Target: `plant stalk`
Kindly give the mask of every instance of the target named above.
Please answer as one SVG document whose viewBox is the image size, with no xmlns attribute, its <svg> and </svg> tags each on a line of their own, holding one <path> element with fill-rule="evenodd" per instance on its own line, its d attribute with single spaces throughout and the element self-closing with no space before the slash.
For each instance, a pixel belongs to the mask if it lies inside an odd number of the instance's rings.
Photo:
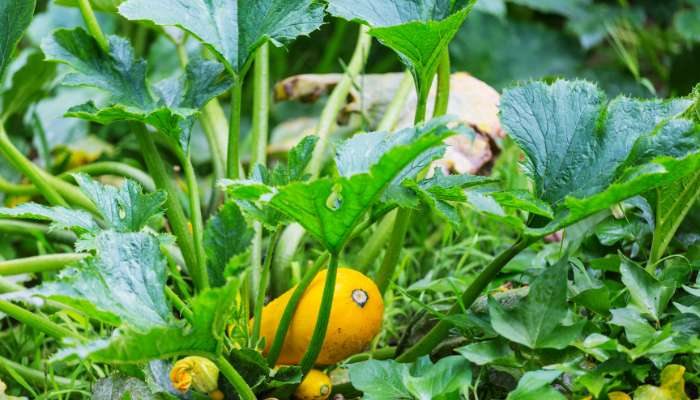
<svg viewBox="0 0 700 400">
<path fill-rule="evenodd" d="M 227 152 L 226 169 L 226 177 L 234 180 L 240 178 L 240 157 L 239 150 L 241 110 L 243 76 L 234 76 L 233 81 L 233 85 L 231 89 L 231 104 L 229 126 L 228 148 Z"/>
<path fill-rule="evenodd" d="M 108 162 L 98 162 L 78 167 L 65 174 L 58 176 L 62 179 L 66 179 L 70 176 L 69 173 L 85 173 L 92 176 L 99 175 L 113 175 L 131 179 L 139 183 L 146 191 L 151 192 L 155 191 L 155 185 L 152 178 L 143 171 L 130 165 L 123 163 L 106 161 Z"/>
<path fill-rule="evenodd" d="M 462 305 L 465 309 L 469 309 L 474 302 L 505 265 L 514 257 L 530 245 L 538 240 L 540 237 L 524 237 L 494 258 L 476 278 L 461 296 L 461 304 L 455 304 L 449 311 L 448 315 L 454 315 L 462 310 Z M 395 359 L 400 362 L 411 362 L 420 357 L 429 353 L 447 336 L 453 323 L 443 319 L 436 324 L 433 328 L 414 345 Z"/>
<path fill-rule="evenodd" d="M 81 12 L 82 16 L 91 35 L 97 42 L 101 49 L 107 53 L 109 53 L 109 43 L 107 38 L 102 31 L 97 20 L 89 0 L 78 0 L 78 5 Z"/>
<path fill-rule="evenodd" d="M 73 389 L 79 386 L 86 387 L 89 385 L 85 382 L 69 378 L 52 375 L 48 375 L 46 372 L 27 367 L 1 356 L 0 357 L 0 367 L 4 367 L 6 369 L 11 369 L 16 372 L 25 379 L 35 385 L 41 386 L 45 388 L 53 387 L 55 383 L 57 387 Z"/>
<path fill-rule="evenodd" d="M 403 246 L 410 221 L 412 210 L 405 208 L 400 208 L 397 213 L 394 222 L 393 229 L 387 250 L 377 275 L 376 282 L 382 296 L 389 287 L 397 266 L 399 257 Z"/>
<path fill-rule="evenodd" d="M 88 256 L 86 253 L 66 253 L 62 254 L 54 254 L 23 258 L 4 261 L 0 261 L 0 276 L 7 276 L 31 273 L 35 273 L 59 270 L 74 262 L 84 259 Z"/>
<path fill-rule="evenodd" d="M 193 323 L 194 319 L 194 316 L 192 312 L 185 303 L 170 287 L 166 285 L 165 288 L 165 293 L 167 297 L 168 297 L 175 307 L 188 322 Z"/>
<path fill-rule="evenodd" d="M 327 331 L 333 300 L 335 289 L 339 257 L 338 253 L 331 253 L 321 303 L 313 333 L 308 347 L 300 363 L 301 370 L 304 375 L 312 369 L 321 350 Z"/>
<path fill-rule="evenodd" d="M 437 91 L 434 105 L 433 116 L 435 118 L 446 114 L 448 109 L 450 93 L 450 57 L 448 48 L 445 48 L 442 53 L 440 62 L 438 66 L 437 77 L 438 75 L 437 87 Z"/>
<path fill-rule="evenodd" d="M 270 268 L 273 256 L 273 254 L 282 232 L 281 226 L 278 226 L 274 231 L 269 242 L 263 267 L 260 274 L 254 312 L 254 321 L 251 342 L 254 346 L 256 344 L 260 336 L 263 309 L 267 290 L 270 273 Z"/>
<path fill-rule="evenodd" d="M 199 275 L 195 281 L 199 282 L 198 289 L 209 288 L 209 282 L 204 245 L 204 226 L 200 199 L 198 185 L 194 168 L 191 162 L 191 158 L 188 154 L 183 162 L 183 168 L 188 189 L 188 193 L 190 206 L 190 216 L 192 223 L 192 233 L 194 244 L 195 257 L 197 265 L 196 271 L 191 272 L 196 273 Z"/>
<path fill-rule="evenodd" d="M 74 233 L 69 231 L 63 231 L 57 230 L 51 231 L 48 225 L 45 224 L 7 219 L 0 218 L 0 232 L 5 233 L 29 235 L 35 237 L 44 235 L 51 240 L 59 243 L 73 245 L 77 238 Z"/>
<path fill-rule="evenodd" d="M 55 323 L 38 313 L 33 313 L 5 300 L 0 300 L 0 312 L 4 313 L 16 320 L 22 323 L 46 334 L 59 340 L 66 338 L 73 338 L 83 340 L 82 336 L 62 326 Z"/>
<path fill-rule="evenodd" d="M 250 387 L 246 382 L 230 363 L 222 355 L 215 359 L 212 359 L 218 367 L 221 372 L 236 390 L 241 399 L 246 400 L 256 400 L 256 397 Z"/>
<path fill-rule="evenodd" d="M 398 88 L 384 113 L 377 127 L 377 131 L 393 131 L 398 121 L 401 116 L 408 97 L 413 86 L 413 79 L 410 72 L 407 70 L 404 74 Z"/>
</svg>

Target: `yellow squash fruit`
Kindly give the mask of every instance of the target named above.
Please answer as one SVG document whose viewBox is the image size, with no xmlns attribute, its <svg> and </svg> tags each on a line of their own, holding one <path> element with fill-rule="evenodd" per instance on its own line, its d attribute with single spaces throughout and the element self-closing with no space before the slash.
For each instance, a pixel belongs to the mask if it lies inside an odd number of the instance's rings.
<svg viewBox="0 0 700 400">
<path fill-rule="evenodd" d="M 347 268 L 338 268 L 335 289 L 328 327 L 326 336 L 316 363 L 322 365 L 334 364 L 352 355 L 362 351 L 380 331 L 384 307 L 382 297 L 375 283 L 360 272 Z M 280 364 L 295 365 L 299 363 L 308 346 L 314 330 L 323 292 L 326 275 L 325 270 L 318 273 L 302 296 L 288 330 L 278 362 Z M 265 338 L 265 355 L 269 351 L 278 325 L 285 308 L 295 288 L 294 287 L 264 307 L 261 324 L 261 337 Z"/>
<path fill-rule="evenodd" d="M 294 393 L 294 398 L 298 400 L 324 400 L 328 398 L 331 392 L 332 387 L 330 378 L 324 373 L 318 370 L 312 369 L 304 378 Z"/>
</svg>

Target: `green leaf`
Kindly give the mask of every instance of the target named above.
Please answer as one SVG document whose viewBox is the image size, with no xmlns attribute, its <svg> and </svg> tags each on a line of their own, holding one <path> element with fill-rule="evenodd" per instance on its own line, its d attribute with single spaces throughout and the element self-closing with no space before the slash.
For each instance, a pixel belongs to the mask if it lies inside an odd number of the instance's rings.
<svg viewBox="0 0 700 400">
<path fill-rule="evenodd" d="M 119 7 L 120 14 L 131 20 L 148 20 L 158 25 L 167 25 L 178 26 L 194 35 L 216 54 L 233 74 L 240 74 L 246 70 L 256 49 L 268 40 L 278 46 L 288 43 L 297 37 L 314 31 L 322 24 L 324 15 L 323 6 L 311 0 L 275 0 L 259 1 L 222 0 L 216 1 L 202 0 L 128 0 Z"/>
<path fill-rule="evenodd" d="M 700 172 L 696 172 L 692 174 L 668 185 L 656 189 L 656 224 L 654 232 L 649 262 L 654 263 L 662 257 L 680 225 L 700 195 Z"/>
<path fill-rule="evenodd" d="M 124 325 L 134 330 L 146 331 L 155 326 L 165 326 L 173 320 L 164 292 L 166 277 L 166 261 L 160 250 L 160 241 L 154 236 L 147 233 L 119 233 L 105 230 L 90 241 L 95 250 L 95 255 L 80 262 L 75 267 L 63 271 L 56 281 L 47 281 L 36 287 L 22 292 L 13 293 L 7 296 L 15 300 L 37 296 L 61 302 L 81 311 L 87 315 L 117 326 Z"/>
<path fill-rule="evenodd" d="M 636 307 L 638 307 L 642 314 L 648 315 L 658 321 L 668 304 L 676 289 L 675 285 L 664 282 L 660 282 L 643 268 L 625 257 L 621 257 L 621 263 L 620 267 L 621 279 L 629 291 L 632 301 Z"/>
<path fill-rule="evenodd" d="M 89 213 L 81 210 L 76 210 L 58 206 L 54 207 L 50 207 L 34 203 L 26 203 L 12 208 L 0 207 L 0 216 L 12 218 L 27 219 L 47 221 L 51 221 L 50 229 L 54 230 L 63 229 L 71 230 L 80 234 L 84 233 L 95 232 L 100 229 L 97 223 Z"/>
<path fill-rule="evenodd" d="M 141 186 L 132 180 L 126 179 L 121 188 L 102 184 L 83 174 L 74 174 L 73 177 L 86 195 L 96 206 L 107 227 L 118 232 L 137 232 L 144 228 L 151 219 L 163 213 L 163 205 L 166 199 L 166 193 L 161 191 L 144 194 Z"/>
<path fill-rule="evenodd" d="M 0 98 L 0 120 L 4 120 L 11 115 L 24 110 L 31 104 L 43 96 L 54 78 L 56 69 L 54 64 L 45 62 L 43 55 L 39 52 L 32 50 L 27 50 L 25 57 L 18 57 L 18 61 L 22 59 L 22 65 L 12 76 L 12 81 L 8 88 L 2 93 L 2 98 Z"/>
<path fill-rule="evenodd" d="M 506 309 L 496 300 L 489 298 L 489 312 L 491 316 L 491 324 L 494 330 L 502 336 L 510 340 L 524 345 L 532 349 L 545 348 L 564 349 L 581 333 L 584 321 L 570 325 L 562 325 L 567 313 L 567 283 L 568 259 L 563 259 L 555 265 L 548 268 L 533 281 L 528 294 L 524 300 L 511 309 Z"/>
<path fill-rule="evenodd" d="M 611 310 L 612 318 L 609 323 L 623 327 L 628 341 L 634 344 L 640 344 L 650 340 L 656 333 L 655 329 L 640 315 L 639 311 L 628 306 L 625 308 Z"/>
<path fill-rule="evenodd" d="M 158 400 L 157 396 L 152 394 L 147 384 L 141 380 L 118 373 L 105 378 L 101 379 L 96 382 L 92 390 L 92 398 L 96 400 L 120 400 L 127 399 L 150 400 Z"/>
<path fill-rule="evenodd" d="M 222 352 L 225 327 L 228 319 L 233 313 L 238 285 L 238 281 L 230 280 L 224 287 L 206 290 L 192 299 L 190 308 L 195 316 L 191 326 L 180 323 L 172 323 L 164 327 L 155 327 L 146 332 L 131 330 L 115 331 L 111 338 L 97 340 L 87 344 L 61 350 L 54 357 L 55 361 L 75 357 L 85 358 L 89 357 L 97 362 L 128 363 L 139 363 L 181 355 L 201 354 L 218 355 Z"/>
<path fill-rule="evenodd" d="M 36 5 L 36 0 L 26 0 L 24 1 L 3 1 L 0 5 L 0 21 L 3 21 L 0 31 L 0 83 L 2 82 L 6 69 L 9 64 L 18 43 L 24 34 L 32 19 Z"/>
<path fill-rule="evenodd" d="M 236 203 L 229 201 L 224 204 L 218 213 L 209 219 L 206 226 L 204 234 L 204 243 L 211 274 L 214 279 L 219 283 L 223 283 L 223 273 L 228 263 L 233 257 L 242 253 L 250 246 L 254 232 L 247 224 Z"/>
<path fill-rule="evenodd" d="M 515 390 L 509 393 L 506 400 L 563 400 L 567 398 L 549 385 L 561 375 L 561 372 L 552 370 L 540 370 L 538 371 L 531 371 L 527 372 L 521 377 Z"/>
<path fill-rule="evenodd" d="M 574 276 L 574 283 L 571 287 L 573 297 L 570 299 L 575 303 L 583 306 L 595 312 L 602 314 L 607 314 L 611 306 L 610 301 L 610 291 L 604 284 L 590 274 L 581 265 L 577 265 L 573 268 Z"/>
<path fill-rule="evenodd" d="M 672 119 L 687 109 L 690 104 L 687 100 L 645 101 L 619 97 L 608 103 L 603 94 L 595 85 L 585 82 L 560 80 L 550 85 L 534 82 L 507 90 L 501 100 L 501 118 L 505 129 L 527 154 L 526 171 L 534 183 L 534 194 L 555 208 L 555 220 L 542 229 L 530 229 L 529 234 L 540 235 L 553 232 L 628 198 L 683 177 L 695 168 L 700 138 L 693 123 L 684 119 Z"/>
<path fill-rule="evenodd" d="M 363 398 L 369 400 L 378 400 L 404 398 L 412 398 L 424 400 L 444 398 L 459 391 L 462 387 L 470 384 L 472 376 L 470 364 L 467 360 L 460 356 L 448 356 L 433 364 L 428 357 L 421 358 L 412 364 L 402 364 L 392 360 L 379 361 L 371 360 L 348 365 L 350 379 L 354 387 L 364 393 Z"/>
<path fill-rule="evenodd" d="M 696 42 L 700 41 L 700 22 L 698 22 L 700 18 L 700 8 L 695 7 L 693 8 L 679 11 L 675 16 L 673 23 L 673 26 L 683 39 L 692 42 Z"/>
<path fill-rule="evenodd" d="M 41 44 L 47 60 L 69 64 L 75 72 L 66 76 L 63 83 L 67 85 L 96 87 L 108 93 L 110 97 L 105 106 L 98 106 L 93 101 L 68 109 L 67 116 L 77 117 L 104 124 L 125 120 L 139 121 L 151 125 L 182 148 L 184 152 L 188 151 L 193 118 L 201 107 L 210 99 L 226 91 L 232 83 L 229 78 L 222 78 L 223 67 L 215 62 L 196 60 L 189 63 L 184 78 L 176 77 L 163 81 L 150 88 L 146 80 L 146 63 L 140 59 L 135 59 L 133 49 L 127 40 L 114 36 L 109 36 L 110 50 L 107 55 L 92 37 L 80 27 L 72 30 L 60 29 L 56 31 Z"/>
<path fill-rule="evenodd" d="M 496 365 L 512 367 L 517 367 L 521 365 L 517 360 L 515 353 L 510 347 L 507 341 L 499 339 L 494 339 L 473 343 L 454 350 L 476 365 Z"/>
<path fill-rule="evenodd" d="M 550 205 L 534 196 L 530 192 L 523 190 L 511 190 L 507 191 L 495 192 L 489 195 L 501 205 L 501 206 L 525 211 L 529 213 L 546 217 L 551 219 L 554 215 Z"/>
<path fill-rule="evenodd" d="M 370 26 L 370 34 L 378 39 L 383 44 L 395 51 L 413 75 L 419 94 L 427 96 L 440 60 L 440 55 L 447 47 L 476 1 L 463 2 L 445 1 L 421 1 L 385 0 L 380 3 L 372 0 L 330 0 L 328 10 L 331 15 L 349 20 L 359 21 Z"/>
</svg>

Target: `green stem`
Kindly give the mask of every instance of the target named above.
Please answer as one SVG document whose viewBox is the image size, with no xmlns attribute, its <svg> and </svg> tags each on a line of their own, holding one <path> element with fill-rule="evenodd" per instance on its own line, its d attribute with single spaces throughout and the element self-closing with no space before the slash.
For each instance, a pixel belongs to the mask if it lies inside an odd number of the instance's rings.
<svg viewBox="0 0 700 400">
<path fill-rule="evenodd" d="M 300 362 L 300 366 L 303 374 L 307 373 L 312 369 L 321 350 L 322 345 L 326 335 L 332 306 L 335 289 L 338 265 L 339 257 L 337 253 L 331 253 L 329 265 L 327 271 L 326 279 L 322 296 L 321 303 L 313 333 L 308 347 Z"/>
<path fill-rule="evenodd" d="M 33 313 L 7 301 L 0 300 L 0 312 L 4 313 L 18 321 L 59 340 L 66 338 L 73 338 L 83 340 L 82 336 L 51 321 L 47 318 L 37 313 Z"/>
<path fill-rule="evenodd" d="M 16 184 L 8 181 L 1 177 L 0 178 L 0 192 L 3 193 L 16 196 L 33 196 L 39 193 L 35 186 L 30 184 Z"/>
<path fill-rule="evenodd" d="M 198 186 L 194 169 L 189 154 L 183 162 L 183 167 L 188 190 L 190 209 L 190 215 L 192 223 L 192 230 L 197 268 L 191 272 L 193 276 L 197 274 L 195 281 L 198 289 L 209 288 L 209 280 L 206 262 L 206 258 L 203 240 L 204 228 Z"/>
<path fill-rule="evenodd" d="M 519 240 L 509 248 L 496 256 L 476 278 L 461 296 L 461 304 L 455 304 L 449 311 L 449 315 L 456 314 L 462 310 L 462 305 L 466 310 L 470 307 L 483 291 L 496 276 L 505 265 L 509 261 L 532 243 L 536 242 L 540 238 L 526 237 Z M 448 320 L 443 319 L 436 324 L 432 329 L 415 344 L 405 352 L 395 359 L 400 362 L 411 362 L 420 357 L 429 353 L 447 336 L 452 325 Z"/>
<path fill-rule="evenodd" d="M 438 74 L 437 91 L 434 107 L 433 118 L 447 114 L 447 109 L 448 109 L 450 93 L 450 60 L 449 51 L 446 47 L 441 54 L 441 60 L 438 67 L 437 76 Z"/>
<path fill-rule="evenodd" d="M 278 226 L 274 231 L 270 239 L 267 250 L 264 265 L 261 270 L 254 311 L 254 319 L 253 330 L 251 339 L 251 343 L 255 345 L 259 339 L 261 327 L 263 309 L 270 273 L 270 268 L 275 248 L 282 232 L 281 226 Z"/>
<path fill-rule="evenodd" d="M 22 173 L 38 188 L 40 193 L 45 197 L 48 202 L 54 205 L 68 207 L 67 203 L 56 190 L 53 186 L 49 184 L 37 166 L 36 166 L 21 153 L 12 143 L 6 133 L 4 127 L 0 123 L 0 151 L 5 157 L 16 169 Z"/>
<path fill-rule="evenodd" d="M 252 148 L 250 164 L 250 170 L 251 174 L 257 164 L 266 164 L 266 155 L 270 101 L 270 85 L 269 56 L 269 44 L 265 43 L 259 49 L 256 54 L 254 72 L 254 91 L 252 121 Z"/>
<path fill-rule="evenodd" d="M 14 292 L 21 291 L 25 289 L 23 286 L 14 283 L 6 279 L 2 278 L 0 278 L 0 294 L 4 294 Z"/>
<path fill-rule="evenodd" d="M 377 259 L 381 251 L 384 247 L 392 232 L 398 210 L 393 210 L 385 216 L 377 226 L 363 246 L 357 253 L 357 257 L 355 261 L 355 268 L 361 272 L 365 272 L 369 270 L 371 265 L 373 265 Z"/>
<path fill-rule="evenodd" d="M 71 204 L 88 211 L 94 215 L 100 217 L 100 214 L 95 205 L 79 188 L 69 183 L 42 170 L 38 170 L 46 181 L 57 190 L 57 192 Z"/>
<path fill-rule="evenodd" d="M 410 222 L 411 210 L 406 208 L 401 208 L 397 212 L 392 233 L 387 250 L 377 275 L 376 284 L 383 295 L 389 286 L 393 277 L 398 261 L 400 253 L 404 243 L 407 230 Z"/>
<path fill-rule="evenodd" d="M 229 131 L 226 170 L 226 177 L 230 179 L 240 179 L 240 160 L 239 147 L 240 131 L 241 109 L 243 78 L 242 76 L 234 76 L 234 81 L 231 90 L 231 104 L 229 126 Z"/>
<path fill-rule="evenodd" d="M 109 43 L 106 37 L 102 31 L 97 20 L 90 3 L 89 0 L 78 0 L 78 4 L 82 15 L 88 29 L 93 38 L 95 39 L 102 50 L 108 53 L 109 51 Z"/>
<path fill-rule="evenodd" d="M 185 303 L 169 286 L 165 286 L 165 293 L 167 297 L 168 297 L 175 307 L 188 322 L 193 323 L 194 319 L 194 316 L 192 312 Z"/>
<path fill-rule="evenodd" d="M 316 260 L 312 267 L 308 269 L 294 290 L 286 306 L 278 324 L 272 344 L 268 353 L 267 359 L 269 365 L 275 365 L 280 355 L 287 333 L 289 326 L 294 315 L 298 304 L 306 289 L 311 282 L 320 270 L 325 264 L 329 257 L 329 253 L 325 252 Z"/>
<path fill-rule="evenodd" d="M 322 111 L 316 133 L 319 138 L 319 140 L 314 150 L 308 169 L 312 177 L 315 178 L 319 175 L 327 149 L 329 137 L 333 127 L 336 122 L 338 114 L 347 101 L 347 96 L 355 78 L 361 71 L 365 65 L 371 44 L 371 37 L 366 26 L 362 25 L 360 28 L 356 45 L 353 55 L 343 76 L 329 96 L 328 100 Z"/>
<path fill-rule="evenodd" d="M 52 375 L 48 375 L 45 371 L 41 371 L 21 365 L 0 355 L 0 367 L 4 367 L 6 369 L 11 369 L 17 373 L 29 382 L 46 388 L 57 386 L 63 388 L 68 388 L 72 389 L 79 386 L 84 387 L 88 387 L 88 383 L 79 380 Z"/>
<path fill-rule="evenodd" d="M 44 255 L 4 261 L 0 261 L 0 276 L 16 275 L 30 273 L 35 273 L 58 270 L 63 268 L 72 263 L 86 258 L 88 254 L 82 253 L 66 253 L 64 254 L 58 254 Z"/>
<path fill-rule="evenodd" d="M 5 233 L 30 235 L 35 237 L 44 235 L 49 239 L 60 243 L 72 245 L 77 239 L 74 233 L 70 232 L 70 231 L 50 230 L 48 225 L 44 224 L 0 218 L 0 232 Z"/>
<path fill-rule="evenodd" d="M 395 127 L 403 111 L 408 97 L 413 86 L 413 79 L 409 71 L 405 71 L 404 76 L 403 76 L 398 88 L 383 115 L 377 127 L 377 131 L 392 131 Z"/>
<path fill-rule="evenodd" d="M 352 24 L 349 22 L 342 19 L 335 19 L 335 29 L 330 39 L 326 41 L 322 57 L 316 66 L 315 73 L 320 74 L 330 73 L 334 69 L 333 67 L 338 64 L 339 52 L 344 44 L 345 34 L 348 29 Z"/>
<path fill-rule="evenodd" d="M 165 162 L 159 154 L 153 138 L 143 125 L 139 124 L 131 124 L 134 130 L 141 149 L 143 157 L 150 175 L 153 177 L 155 184 L 158 189 L 163 190 L 167 193 L 166 206 L 166 211 L 171 228 L 176 237 L 187 267 L 196 285 L 200 282 L 196 281 L 201 276 L 197 273 L 197 261 L 195 257 L 194 245 L 188 227 L 188 223 L 178 197 L 178 193 L 167 171 Z"/>
<path fill-rule="evenodd" d="M 257 400 L 255 395 L 249 386 L 241 376 L 227 360 L 222 355 L 217 358 L 212 360 L 216 363 L 220 371 L 236 390 L 241 399 L 246 400 Z"/>
<path fill-rule="evenodd" d="M 151 192 L 155 191 L 155 185 L 152 178 L 143 171 L 130 165 L 119 162 L 97 162 L 75 168 L 70 171 L 59 176 L 62 179 L 68 179 L 70 173 L 85 173 L 92 176 L 101 175 L 111 175 L 123 177 L 131 179 L 142 185 L 146 191 Z"/>
</svg>

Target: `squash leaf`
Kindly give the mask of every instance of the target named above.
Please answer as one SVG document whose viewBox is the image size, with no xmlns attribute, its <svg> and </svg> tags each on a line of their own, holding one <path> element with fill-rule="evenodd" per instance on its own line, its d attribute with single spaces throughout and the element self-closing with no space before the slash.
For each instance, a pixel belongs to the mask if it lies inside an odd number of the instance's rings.
<svg viewBox="0 0 700 400">
<path fill-rule="evenodd" d="M 147 233 L 119 233 L 111 231 L 103 231 L 91 240 L 95 255 L 79 262 L 76 266 L 62 271 L 57 280 L 46 282 L 32 289 L 7 295 L 11 299 L 28 299 L 36 296 L 61 302 L 81 311 L 89 316 L 116 326 L 125 326 L 138 330 L 144 331 L 156 326 L 167 326 L 172 320 L 170 308 L 166 301 L 164 292 L 166 277 L 166 261 L 160 250 L 160 242 L 157 237 Z"/>
<path fill-rule="evenodd" d="M 177 26 L 191 33 L 216 54 L 230 72 L 235 75 L 242 75 L 248 67 L 257 48 L 269 40 L 279 47 L 301 35 L 305 35 L 317 29 L 322 24 L 324 15 L 323 6 L 311 0 L 265 0 L 261 1 L 239 0 L 128 0 L 119 7 L 119 13 L 129 20 L 147 20 L 159 25 Z"/>
<path fill-rule="evenodd" d="M 3 77 L 17 46 L 25 31 L 31 23 L 36 5 L 36 0 L 27 0 L 23 1 L 3 1 L 0 5 L 0 20 L 4 22 L 0 27 L 0 82 L 2 82 Z"/>
<path fill-rule="evenodd" d="M 228 201 L 221 208 L 218 213 L 209 219 L 206 226 L 204 234 L 204 242 L 211 278 L 216 284 L 223 284 L 223 273 L 230 260 L 235 256 L 243 253 L 250 245 L 254 232 L 247 224 L 239 208 L 235 202 Z"/>
<path fill-rule="evenodd" d="M 94 232 L 101 229 L 90 213 L 84 211 L 71 209 L 59 206 L 51 207 L 34 203 L 25 203 L 12 208 L 0 207 L 0 216 L 11 218 L 47 221 L 51 221 L 50 230 L 71 230 L 78 234 Z"/>
<path fill-rule="evenodd" d="M 69 29 L 58 29 L 41 44 L 47 60 L 69 64 L 75 72 L 66 76 L 63 83 L 67 85 L 96 87 L 108 93 L 110 97 L 105 106 L 97 105 L 92 101 L 70 108 L 65 116 L 76 117 L 103 124 L 126 120 L 147 123 L 170 139 L 186 153 L 188 152 L 193 119 L 204 104 L 228 89 L 231 84 L 230 78 L 222 77 L 223 67 L 216 62 L 196 60 L 189 63 L 184 77 L 166 79 L 151 87 L 146 80 L 147 67 L 145 61 L 135 58 L 133 49 L 127 40 L 114 36 L 109 36 L 110 52 L 106 54 L 91 36 L 81 28 Z"/>
<path fill-rule="evenodd" d="M 47 92 L 55 76 L 56 68 L 55 64 L 44 61 L 43 55 L 39 52 L 32 49 L 21 53 L 17 58 L 15 62 L 21 62 L 21 67 L 13 73 L 11 83 L 1 96 L 0 101 L 0 120 L 4 120 L 11 115 L 25 110 L 33 102 L 37 100 Z"/>
<path fill-rule="evenodd" d="M 532 349 L 547 348 L 562 349 L 568 346 L 581 332 L 584 320 L 570 325 L 562 325 L 567 313 L 567 283 L 568 259 L 565 258 L 547 269 L 532 282 L 529 292 L 524 300 L 511 309 L 506 309 L 496 300 L 489 298 L 489 312 L 491 316 L 491 324 L 494 330 L 505 338 L 524 345 Z"/>
<path fill-rule="evenodd" d="M 115 331 L 111 338 L 97 340 L 87 344 L 61 350 L 54 357 L 54 361 L 76 357 L 85 358 L 89 357 L 96 362 L 129 363 L 141 363 L 181 355 L 201 354 L 218 355 L 222 352 L 225 327 L 228 318 L 232 315 L 239 284 L 237 280 L 229 280 L 224 287 L 205 290 L 192 299 L 190 306 L 194 316 L 193 323 L 173 322 L 165 326 L 156 326 L 145 332 L 128 329 Z"/>
<path fill-rule="evenodd" d="M 328 12 L 334 16 L 367 24 L 371 28 L 369 33 L 398 54 L 401 60 L 412 73 L 419 94 L 427 96 L 439 63 L 441 54 L 447 47 L 476 1 L 426 0 L 385 0 L 381 2 L 370 0 L 329 0 Z"/>
<path fill-rule="evenodd" d="M 676 117 L 687 109 L 691 103 L 687 100 L 641 100 L 619 97 L 609 102 L 595 85 L 587 82 L 559 80 L 550 85 L 540 82 L 533 82 L 506 90 L 501 100 L 501 120 L 506 131 L 524 151 L 527 159 L 525 164 L 526 172 L 534 182 L 534 195 L 549 204 L 555 211 L 553 220 L 543 228 L 528 229 L 527 233 L 538 236 L 554 232 L 621 201 L 686 176 L 697 167 L 700 135 L 692 121 Z"/>
</svg>

